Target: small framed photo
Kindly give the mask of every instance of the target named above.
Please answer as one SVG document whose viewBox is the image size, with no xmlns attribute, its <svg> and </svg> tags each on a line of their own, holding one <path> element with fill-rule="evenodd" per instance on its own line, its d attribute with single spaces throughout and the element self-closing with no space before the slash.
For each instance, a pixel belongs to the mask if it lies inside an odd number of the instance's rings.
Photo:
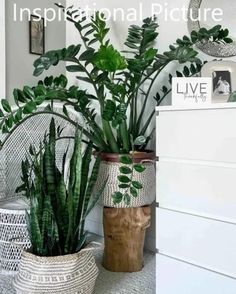
<svg viewBox="0 0 236 294">
<path fill-rule="evenodd" d="M 30 53 L 32 54 L 41 55 L 45 53 L 45 23 L 44 18 L 40 18 L 40 20 L 37 16 L 31 15 L 30 26 Z"/>
<path fill-rule="evenodd" d="M 213 61 L 205 64 L 202 69 L 201 74 L 202 77 L 211 77 L 212 79 L 212 103 L 224 103 L 228 102 L 230 96 L 235 90 L 236 92 L 236 62 L 230 61 Z"/>
</svg>

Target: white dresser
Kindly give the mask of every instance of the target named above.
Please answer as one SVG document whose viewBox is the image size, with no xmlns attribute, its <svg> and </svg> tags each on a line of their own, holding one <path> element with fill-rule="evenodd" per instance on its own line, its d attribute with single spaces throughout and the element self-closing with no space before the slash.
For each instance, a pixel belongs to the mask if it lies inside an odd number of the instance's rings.
<svg viewBox="0 0 236 294">
<path fill-rule="evenodd" d="M 172 107 L 158 107 L 157 112 L 157 155 L 159 159 L 157 170 L 157 202 L 159 206 L 157 210 L 157 294 L 236 294 L 236 103 L 216 104 L 207 108 L 195 109 L 179 109 Z"/>
</svg>

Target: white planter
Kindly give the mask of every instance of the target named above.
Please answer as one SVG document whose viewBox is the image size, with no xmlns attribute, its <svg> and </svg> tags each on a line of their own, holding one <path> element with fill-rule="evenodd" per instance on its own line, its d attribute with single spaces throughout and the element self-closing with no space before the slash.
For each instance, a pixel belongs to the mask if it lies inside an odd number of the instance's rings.
<svg viewBox="0 0 236 294">
<path fill-rule="evenodd" d="M 56 294 L 93 294 L 95 284 L 98 274 L 98 269 L 96 265 L 94 257 L 91 250 L 85 249 L 78 253 L 69 255 L 53 257 L 40 257 L 24 251 L 22 257 L 19 267 L 19 271 L 15 278 L 13 283 L 17 294 L 41 294 L 45 293 Z"/>
<path fill-rule="evenodd" d="M 103 200 L 103 206 L 108 207 L 125 208 L 127 207 L 123 201 L 119 204 L 113 204 L 112 194 L 117 191 L 124 192 L 124 189 L 119 189 L 119 182 L 117 178 L 120 174 L 119 168 L 124 164 L 119 163 L 119 154 L 110 154 L 102 153 L 102 159 L 95 188 L 96 190 L 100 190 L 106 180 L 106 185 L 102 196 Z M 154 153 L 150 152 L 151 153 L 136 153 L 134 156 L 134 163 L 142 163 L 146 168 L 145 172 L 139 173 L 134 170 L 133 179 L 134 181 L 138 181 L 143 185 L 143 189 L 139 190 L 139 194 L 138 197 L 131 197 L 131 202 L 128 207 L 140 207 L 144 206 L 149 205 L 155 200 L 155 183 L 156 179 L 155 174 L 155 158 Z"/>
</svg>

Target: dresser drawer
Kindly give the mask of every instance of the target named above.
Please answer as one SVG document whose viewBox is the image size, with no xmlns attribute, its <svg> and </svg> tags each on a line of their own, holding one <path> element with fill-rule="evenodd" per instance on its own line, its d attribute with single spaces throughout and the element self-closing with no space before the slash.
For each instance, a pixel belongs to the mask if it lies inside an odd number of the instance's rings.
<svg viewBox="0 0 236 294">
<path fill-rule="evenodd" d="M 236 280 L 221 275 L 186 263 L 161 255 L 157 255 L 157 280 L 156 293 L 159 294 L 236 294 Z"/>
<path fill-rule="evenodd" d="M 220 109 L 216 110 L 212 109 L 206 109 L 204 110 L 174 111 L 161 112 L 157 117 L 157 155 L 160 157 L 167 157 L 187 159 L 195 159 L 211 161 L 234 162 L 236 163 L 236 132 L 233 126 L 236 126 L 236 109 Z"/>
<path fill-rule="evenodd" d="M 181 211 L 226 221 L 236 223 L 236 166 L 208 166 L 203 164 L 180 162 L 182 161 L 162 161 L 161 158 L 157 166 L 157 202 L 159 202 L 160 207 Z"/>
<path fill-rule="evenodd" d="M 172 211 L 158 208 L 157 211 L 157 247 L 161 253 L 207 268 L 236 278 L 236 225 L 213 220 Z"/>
</svg>

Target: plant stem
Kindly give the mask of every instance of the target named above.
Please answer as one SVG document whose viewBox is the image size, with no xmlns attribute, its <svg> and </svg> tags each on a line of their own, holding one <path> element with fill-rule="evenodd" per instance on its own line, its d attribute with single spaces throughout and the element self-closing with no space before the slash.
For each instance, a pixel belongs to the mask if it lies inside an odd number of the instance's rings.
<svg viewBox="0 0 236 294">
<path fill-rule="evenodd" d="M 128 153 L 130 149 L 129 136 L 129 134 L 127 126 L 127 123 L 124 119 L 120 125 L 120 132 L 122 140 L 124 152 L 127 152 Z"/>
<path fill-rule="evenodd" d="M 112 153 L 119 153 L 120 150 L 119 149 L 118 145 L 116 141 L 113 133 L 109 122 L 103 119 L 102 122 L 103 123 L 103 127 L 106 139 L 110 146 L 112 151 Z"/>
</svg>

